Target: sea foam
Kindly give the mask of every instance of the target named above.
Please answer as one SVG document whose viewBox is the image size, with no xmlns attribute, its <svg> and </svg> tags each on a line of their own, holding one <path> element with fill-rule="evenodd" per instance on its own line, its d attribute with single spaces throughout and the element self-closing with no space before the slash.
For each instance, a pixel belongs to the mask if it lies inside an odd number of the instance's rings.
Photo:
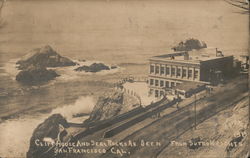
<svg viewBox="0 0 250 158">
<path fill-rule="evenodd" d="M 73 70 L 81 66 L 88 66 L 94 63 L 103 63 L 105 62 L 97 61 L 81 61 L 70 59 L 73 61 L 79 64 L 74 66 L 60 67 L 49 67 L 46 69 L 50 69 L 56 71 L 60 76 L 58 77 L 54 80 L 49 83 L 52 84 L 56 82 L 54 81 L 62 81 L 62 82 L 66 81 L 77 80 L 82 78 L 83 76 L 88 75 L 104 75 L 113 74 L 118 72 L 123 69 L 120 69 L 122 68 L 117 66 L 117 68 L 108 70 L 103 70 L 95 73 L 91 72 L 85 72 L 83 71 L 81 72 Z M 17 69 L 17 65 L 16 62 L 21 59 L 19 58 L 15 59 L 12 59 L 7 62 L 3 67 L 6 73 L 3 75 L 6 75 L 4 76 L 9 75 L 14 81 L 16 76 L 20 71 L 22 71 Z M 105 64 L 106 65 L 110 67 L 111 67 L 111 65 Z"/>
<path fill-rule="evenodd" d="M 82 122 L 88 117 L 82 117 L 75 118 L 71 117 L 75 114 L 82 113 L 90 113 L 92 110 L 94 106 L 94 100 L 91 96 L 87 96 L 85 97 L 79 97 L 74 104 L 66 105 L 62 107 L 59 107 L 46 114 L 35 114 L 31 116 L 24 116 L 20 118 L 7 120 L 1 123 L 0 126 L 0 157 L 26 157 L 26 153 L 28 150 L 29 146 L 29 142 L 33 132 L 36 127 L 52 114 L 59 113 L 63 115 L 69 122 L 78 122 L 76 123 Z"/>
<path fill-rule="evenodd" d="M 4 64 L 3 69 L 5 70 L 6 74 L 7 74 L 14 80 L 15 80 L 15 76 L 21 71 L 17 69 L 17 67 L 16 62 L 20 59 L 12 59 L 10 60 Z"/>
</svg>

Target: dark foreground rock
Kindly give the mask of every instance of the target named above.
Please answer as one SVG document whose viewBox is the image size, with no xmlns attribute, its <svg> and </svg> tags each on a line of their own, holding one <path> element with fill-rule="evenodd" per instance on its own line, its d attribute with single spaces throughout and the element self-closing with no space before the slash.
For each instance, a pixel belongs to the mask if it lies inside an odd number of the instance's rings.
<svg viewBox="0 0 250 158">
<path fill-rule="evenodd" d="M 104 70 L 110 70 L 109 66 L 107 66 L 102 63 L 94 63 L 89 66 L 82 66 L 75 69 L 75 71 L 79 71 L 92 72 L 98 72 Z"/>
<path fill-rule="evenodd" d="M 188 39 L 185 41 L 184 42 L 182 41 L 176 46 L 175 46 L 171 48 L 175 51 L 190 51 L 194 49 L 199 50 L 197 49 L 207 48 L 207 46 L 205 42 L 201 41 L 200 41 L 197 39 L 196 39 L 190 38 L 192 39 Z"/>
<path fill-rule="evenodd" d="M 59 76 L 55 71 L 51 70 L 47 70 L 46 68 L 38 67 L 31 67 L 29 68 L 21 71 L 17 74 L 16 79 L 18 81 L 24 84 L 31 85 L 36 85 L 40 84 L 45 83 Z"/>
<path fill-rule="evenodd" d="M 71 66 L 75 66 L 76 64 L 76 63 L 65 57 L 63 57 L 60 55 L 55 51 L 48 45 L 44 46 L 45 47 L 35 49 L 29 54 L 24 57 L 21 60 L 17 61 L 18 67 L 18 69 L 23 70 L 29 68 L 30 66 L 41 67 L 58 67 Z"/>
<path fill-rule="evenodd" d="M 116 91 L 111 93 L 110 93 L 100 97 L 99 98 L 90 115 L 89 119 L 88 119 L 84 122 L 94 122 L 96 121 L 108 119 L 117 115 L 118 115 L 121 110 L 123 106 L 123 101 L 124 95 L 123 97 L 123 92 Z"/>
<path fill-rule="evenodd" d="M 52 146 L 38 146 L 37 143 L 39 142 L 43 142 L 44 144 L 44 141 L 43 141 L 45 137 L 48 137 L 54 140 L 56 140 L 58 136 L 59 131 L 59 127 L 60 125 L 64 127 L 64 128 L 68 128 L 69 126 L 65 118 L 64 118 L 59 114 L 54 114 L 48 118 L 35 129 L 30 140 L 30 144 L 29 149 L 27 153 L 27 158 L 54 158 L 54 153 L 52 152 L 45 152 Z"/>
</svg>

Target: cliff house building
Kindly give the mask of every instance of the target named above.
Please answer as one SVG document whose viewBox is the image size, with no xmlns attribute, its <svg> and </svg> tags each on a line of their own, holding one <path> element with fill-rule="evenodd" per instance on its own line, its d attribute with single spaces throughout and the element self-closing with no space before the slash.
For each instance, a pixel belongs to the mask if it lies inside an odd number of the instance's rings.
<svg viewBox="0 0 250 158">
<path fill-rule="evenodd" d="M 148 84 L 150 89 L 149 94 L 158 97 L 165 95 L 176 87 L 184 87 L 178 85 L 185 84 L 199 83 L 206 84 L 216 84 L 228 77 L 233 67 L 233 56 L 224 56 L 221 51 L 218 51 L 216 47 L 216 49 L 205 49 L 197 50 L 193 51 L 177 52 L 156 56 L 151 57 L 149 60 L 149 69 Z"/>
</svg>

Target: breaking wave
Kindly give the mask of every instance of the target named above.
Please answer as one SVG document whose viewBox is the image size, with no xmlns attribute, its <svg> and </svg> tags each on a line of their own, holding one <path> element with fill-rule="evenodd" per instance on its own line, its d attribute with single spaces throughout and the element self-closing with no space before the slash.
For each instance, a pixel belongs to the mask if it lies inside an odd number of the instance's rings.
<svg viewBox="0 0 250 158">
<path fill-rule="evenodd" d="M 90 113 L 94 106 L 94 101 L 92 97 L 88 96 L 84 97 L 81 97 L 77 99 L 75 103 L 70 105 L 66 105 L 62 107 L 59 107 L 55 109 L 50 113 L 46 114 L 38 114 L 31 116 L 25 116 L 21 118 L 7 120 L 1 123 L 0 126 L 0 157 L 26 157 L 26 153 L 28 150 L 29 146 L 29 142 L 32 135 L 34 129 L 47 118 L 51 115 L 56 113 L 60 113 L 70 122 L 83 122 L 88 116 L 81 117 L 75 118 L 71 117 L 75 114 L 79 113 Z"/>
<path fill-rule="evenodd" d="M 73 116 L 73 115 L 82 113 L 89 114 L 92 110 L 95 104 L 95 103 L 92 97 L 91 96 L 83 97 L 85 96 L 78 98 L 74 104 L 72 105 L 67 106 L 59 107 L 53 110 L 52 110 L 51 114 L 59 113 L 67 119 L 68 121 L 77 122 Z M 82 120 L 81 121 L 82 123 Z"/>
<path fill-rule="evenodd" d="M 3 68 L 8 76 L 9 74 L 10 76 L 14 81 L 16 76 L 20 71 L 21 70 L 18 70 L 16 66 L 17 66 L 16 63 L 19 59 L 20 58 L 16 59 L 12 59 L 8 61 L 8 62 L 4 64 Z"/>
</svg>

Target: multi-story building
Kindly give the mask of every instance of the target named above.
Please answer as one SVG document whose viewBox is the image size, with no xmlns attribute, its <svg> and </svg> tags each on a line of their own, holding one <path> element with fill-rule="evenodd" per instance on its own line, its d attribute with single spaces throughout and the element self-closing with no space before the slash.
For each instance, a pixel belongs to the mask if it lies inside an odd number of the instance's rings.
<svg viewBox="0 0 250 158">
<path fill-rule="evenodd" d="M 158 97 L 166 94 L 166 92 L 171 90 L 176 86 L 183 83 L 191 82 L 214 83 L 219 81 L 228 76 L 232 70 L 233 64 L 233 56 L 224 56 L 221 51 L 219 51 L 216 49 L 210 50 L 212 49 L 203 49 L 198 51 L 194 51 L 173 53 L 157 56 L 154 56 L 149 59 L 150 64 L 148 82 L 150 90 L 150 94 Z"/>
</svg>

